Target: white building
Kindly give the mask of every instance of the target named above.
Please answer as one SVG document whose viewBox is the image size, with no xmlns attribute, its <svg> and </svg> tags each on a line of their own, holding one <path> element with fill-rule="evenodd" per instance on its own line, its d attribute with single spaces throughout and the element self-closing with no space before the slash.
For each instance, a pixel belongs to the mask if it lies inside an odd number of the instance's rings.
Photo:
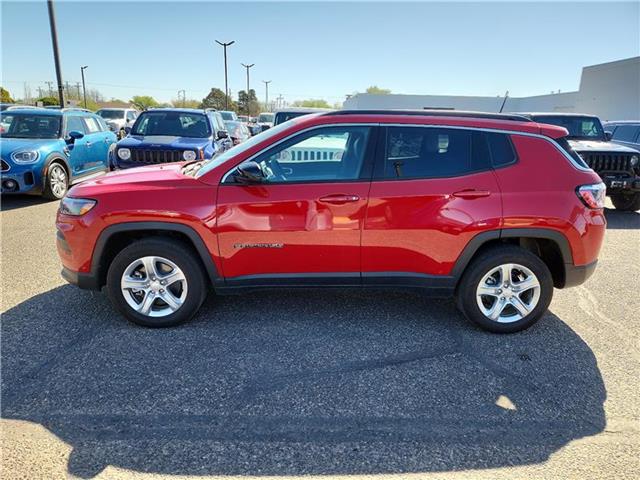
<svg viewBox="0 0 640 480">
<path fill-rule="evenodd" d="M 640 120 L 640 56 L 622 60 L 583 67 L 578 91 L 526 97 L 508 97 L 503 109 L 504 112 L 574 112 L 598 115 L 602 120 Z M 357 94 L 344 101 L 343 109 L 447 109 L 498 112 L 505 97 L 458 96 L 389 94 L 385 95 L 369 94 Z"/>
</svg>

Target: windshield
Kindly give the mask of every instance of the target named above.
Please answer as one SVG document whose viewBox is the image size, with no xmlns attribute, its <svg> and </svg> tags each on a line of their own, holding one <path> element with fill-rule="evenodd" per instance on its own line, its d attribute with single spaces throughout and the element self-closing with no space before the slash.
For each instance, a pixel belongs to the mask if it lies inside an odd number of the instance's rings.
<svg viewBox="0 0 640 480">
<path fill-rule="evenodd" d="M 221 114 L 222 118 L 226 121 L 235 121 L 237 118 L 235 112 L 229 111 L 220 111 L 219 113 Z"/>
<path fill-rule="evenodd" d="M 197 178 L 203 175 L 232 158 L 243 153 L 259 143 L 269 139 L 291 126 L 288 122 L 277 127 L 268 130 L 258 135 L 252 137 L 248 140 L 207 161 L 198 171 L 196 177 Z"/>
<path fill-rule="evenodd" d="M 566 128 L 569 133 L 567 138 L 572 139 L 579 139 L 604 140 L 604 131 L 599 119 L 595 117 L 561 115 L 555 116 L 551 115 L 547 116 L 542 115 L 540 116 L 533 116 L 532 119 L 537 122 L 554 125 Z"/>
<path fill-rule="evenodd" d="M 3 125 L 1 136 L 7 138 L 49 139 L 59 138 L 61 135 L 61 115 L 40 115 L 18 114 L 12 112 L 11 116 L 2 116 L 1 121 Z"/>
<path fill-rule="evenodd" d="M 123 119 L 124 117 L 124 111 L 122 110 L 100 110 L 95 113 L 105 119 Z"/>
<path fill-rule="evenodd" d="M 274 113 L 263 113 L 259 115 L 257 122 L 260 123 L 269 123 L 273 122 L 274 117 Z"/>
<path fill-rule="evenodd" d="M 168 136 L 196 138 L 206 138 L 211 135 L 210 128 L 206 118 L 204 114 L 184 112 L 163 111 L 151 112 L 148 111 L 141 114 L 134 125 L 131 133 L 134 135 L 145 135 Z"/>
</svg>

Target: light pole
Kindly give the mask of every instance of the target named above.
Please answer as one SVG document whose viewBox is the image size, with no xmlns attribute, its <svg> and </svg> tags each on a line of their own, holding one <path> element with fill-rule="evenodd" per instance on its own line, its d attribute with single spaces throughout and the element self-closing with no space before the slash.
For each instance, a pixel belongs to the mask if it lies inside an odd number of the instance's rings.
<svg viewBox="0 0 640 480">
<path fill-rule="evenodd" d="M 235 43 L 235 41 L 228 42 L 226 43 L 216 40 L 216 42 L 223 47 L 224 51 L 224 61 L 225 83 L 225 110 L 228 110 L 228 101 L 229 93 L 228 86 L 227 63 L 227 47 Z"/>
<path fill-rule="evenodd" d="M 271 80 L 267 81 L 263 81 L 265 80 L 261 81 L 265 84 L 265 90 L 266 88 L 265 95 L 265 108 L 267 111 L 271 111 L 271 109 L 269 107 L 269 98 L 268 93 L 269 83 L 273 82 Z"/>
<path fill-rule="evenodd" d="M 85 83 L 85 79 L 84 70 L 88 68 L 88 66 L 82 66 L 81 68 L 82 84 L 83 88 L 84 106 L 85 110 L 87 107 L 86 90 Z"/>
<path fill-rule="evenodd" d="M 62 78 L 59 55 L 57 36 L 55 16 L 53 0 L 47 0 L 48 11 L 51 34 L 56 75 L 60 108 L 65 108 L 64 99 L 64 92 L 62 82 Z"/>
<path fill-rule="evenodd" d="M 250 113 L 250 109 L 249 92 L 250 88 L 249 73 L 249 69 L 255 65 L 256 64 L 245 65 L 243 62 L 241 65 L 246 68 L 247 88 L 246 92 L 247 98 L 247 116 L 251 117 Z"/>
</svg>

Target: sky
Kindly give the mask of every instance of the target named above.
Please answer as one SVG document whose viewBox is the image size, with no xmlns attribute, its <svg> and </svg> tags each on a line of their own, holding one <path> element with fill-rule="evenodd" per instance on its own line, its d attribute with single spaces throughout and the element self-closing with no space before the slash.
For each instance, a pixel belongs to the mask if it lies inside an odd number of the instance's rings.
<svg viewBox="0 0 640 480">
<path fill-rule="evenodd" d="M 233 94 L 246 87 L 244 64 L 252 63 L 251 84 L 262 101 L 265 91 L 262 80 L 270 80 L 270 98 L 280 95 L 287 101 L 320 97 L 331 103 L 344 101 L 346 95 L 377 85 L 396 93 L 446 95 L 503 95 L 506 90 L 514 97 L 578 90 L 581 67 L 640 55 L 640 2 L 535 3 L 519 2 L 354 2 L 230 2 L 73 2 L 57 0 L 56 11 L 63 79 L 73 84 L 80 81 L 80 66 L 86 65 L 87 87 L 99 89 L 106 98 L 130 99 L 132 95 L 150 95 L 163 102 L 176 98 L 178 90 L 186 90 L 187 98 L 202 99 L 212 87 L 224 88 L 223 51 L 214 40 L 237 42 L 228 49 L 229 87 Z M 26 81 L 34 92 L 47 81 L 56 81 L 46 3 L 1 1 L 1 84 L 19 99 Z"/>
</svg>

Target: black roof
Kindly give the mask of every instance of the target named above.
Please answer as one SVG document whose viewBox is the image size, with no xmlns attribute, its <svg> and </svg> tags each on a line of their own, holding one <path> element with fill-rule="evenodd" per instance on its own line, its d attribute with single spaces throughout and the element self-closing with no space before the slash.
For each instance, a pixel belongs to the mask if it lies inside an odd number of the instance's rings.
<svg viewBox="0 0 640 480">
<path fill-rule="evenodd" d="M 478 118 L 482 119 L 505 120 L 523 122 L 532 122 L 531 119 L 521 115 L 486 112 L 463 111 L 449 110 L 419 110 L 397 109 L 387 109 L 383 110 L 339 110 L 327 113 L 323 115 L 389 115 L 405 115 L 428 116 Z"/>
</svg>

